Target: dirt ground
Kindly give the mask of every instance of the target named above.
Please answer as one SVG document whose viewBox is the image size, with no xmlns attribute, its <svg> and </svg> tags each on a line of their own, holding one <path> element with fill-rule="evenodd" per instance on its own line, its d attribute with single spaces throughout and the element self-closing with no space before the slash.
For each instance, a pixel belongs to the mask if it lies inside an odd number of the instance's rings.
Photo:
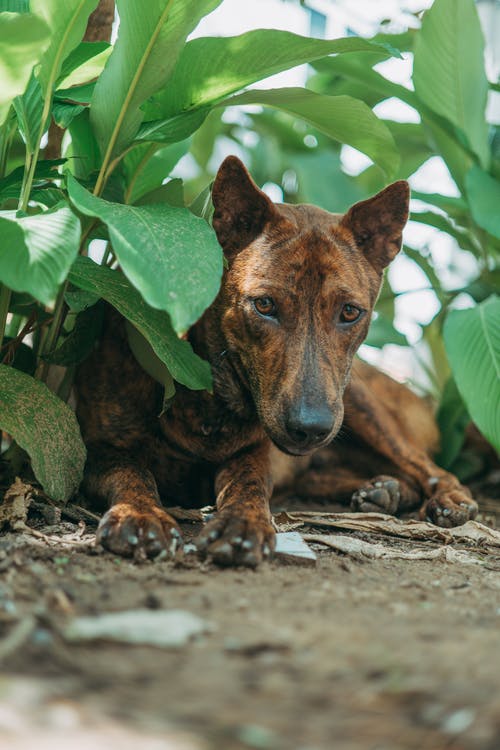
<svg viewBox="0 0 500 750">
<path fill-rule="evenodd" d="M 51 525 L 35 524 L 52 542 L 21 533 L 2 533 L 0 542 L 0 750 L 108 750 L 136 748 L 143 750 L 330 750 L 500 750 L 500 550 L 483 554 L 476 565 L 432 560 L 362 559 L 323 549 L 314 568 L 271 562 L 257 570 L 219 569 L 195 559 L 136 563 L 114 557 L 91 546 L 93 527 L 63 520 Z M 65 625 L 75 617 L 139 608 L 153 611 L 180 609 L 201 617 L 208 631 L 193 641 L 174 649 L 106 642 L 70 642 L 63 636 Z M 398 549 L 415 549 L 413 542 L 386 538 L 383 543 Z M 196 524 L 183 524 L 188 537 L 197 531 Z M 380 542 L 379 536 L 357 533 L 358 538 Z"/>
</svg>

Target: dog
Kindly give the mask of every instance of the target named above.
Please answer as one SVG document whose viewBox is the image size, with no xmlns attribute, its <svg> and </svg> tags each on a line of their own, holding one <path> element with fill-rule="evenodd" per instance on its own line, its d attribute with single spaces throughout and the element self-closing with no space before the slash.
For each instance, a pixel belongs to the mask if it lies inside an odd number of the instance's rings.
<svg viewBox="0 0 500 750">
<path fill-rule="evenodd" d="M 211 363 L 214 393 L 191 391 L 179 385 L 171 407 L 161 415 L 162 388 L 140 366 L 129 349 L 123 321 L 110 309 L 102 339 L 91 357 L 81 366 L 77 380 L 77 413 L 88 452 L 83 492 L 107 509 L 98 527 L 96 541 L 117 555 L 155 557 L 164 550 L 172 554 L 181 539 L 178 525 L 162 506 L 204 504 L 216 498 L 217 513 L 197 537 L 197 549 L 218 564 L 255 566 L 273 554 L 275 536 L 269 504 L 273 488 L 291 482 L 302 495 L 345 500 L 356 510 L 395 513 L 421 506 L 421 516 L 441 526 L 459 525 L 474 517 L 478 509 L 469 492 L 454 476 L 435 465 L 430 456 L 438 444 L 438 431 L 429 407 L 408 389 L 354 357 L 367 333 L 385 268 L 399 252 L 408 215 L 409 187 L 405 181 L 395 182 L 370 199 L 355 204 L 342 216 L 308 205 L 275 204 L 256 186 L 242 162 L 232 155 L 222 163 L 213 186 L 213 226 L 228 262 L 217 298 L 187 335 L 195 351 Z"/>
</svg>

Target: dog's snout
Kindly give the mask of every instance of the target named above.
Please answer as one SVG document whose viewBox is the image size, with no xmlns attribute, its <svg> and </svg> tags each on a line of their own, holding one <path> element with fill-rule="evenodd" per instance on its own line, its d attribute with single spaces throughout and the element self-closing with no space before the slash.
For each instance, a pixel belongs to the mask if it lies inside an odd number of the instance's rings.
<svg viewBox="0 0 500 750">
<path fill-rule="evenodd" d="M 334 421 L 334 417 L 330 409 L 325 405 L 307 408 L 302 407 L 291 410 L 286 421 L 286 430 L 293 443 L 301 447 L 311 446 L 321 442 L 326 439 L 333 429 Z"/>
</svg>

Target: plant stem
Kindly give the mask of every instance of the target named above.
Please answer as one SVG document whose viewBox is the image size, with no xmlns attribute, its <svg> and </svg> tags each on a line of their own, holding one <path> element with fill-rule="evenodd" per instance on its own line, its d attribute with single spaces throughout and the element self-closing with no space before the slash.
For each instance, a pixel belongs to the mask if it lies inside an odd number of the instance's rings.
<svg viewBox="0 0 500 750">
<path fill-rule="evenodd" d="M 53 350 L 57 342 L 62 324 L 66 315 L 65 302 L 64 298 L 68 283 L 67 281 L 61 286 L 56 300 L 53 319 L 46 336 L 41 343 L 38 354 L 40 358 L 49 353 Z M 47 377 L 49 368 L 49 363 L 40 359 L 34 378 L 45 381 Z"/>
<path fill-rule="evenodd" d="M 2 284 L 0 290 L 0 347 L 2 346 L 5 333 L 8 311 L 9 313 L 9 308 L 11 296 L 11 291 L 9 288 Z"/>
</svg>

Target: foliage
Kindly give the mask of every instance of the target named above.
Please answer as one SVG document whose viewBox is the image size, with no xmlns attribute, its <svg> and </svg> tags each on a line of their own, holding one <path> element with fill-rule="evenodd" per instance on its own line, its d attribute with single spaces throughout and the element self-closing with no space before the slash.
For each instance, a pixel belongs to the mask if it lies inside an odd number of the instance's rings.
<svg viewBox="0 0 500 750">
<path fill-rule="evenodd" d="M 246 90 L 246 86 L 299 64 L 349 55 L 387 57 L 400 54 L 382 42 L 360 39 L 316 40 L 277 30 L 255 30 L 237 37 L 186 40 L 202 18 L 220 4 L 221 0 L 117 0 L 120 28 L 114 45 L 83 40 L 88 19 L 98 0 L 12 0 L 0 6 L 0 232 L 0 346 L 0 427 L 30 455 L 35 475 L 46 491 L 60 501 L 68 498 L 81 480 L 85 451 L 74 417 L 62 400 L 69 394 L 74 367 L 91 351 L 102 327 L 103 299 L 126 318 L 131 349 L 143 366 L 164 385 L 166 402 L 174 392 L 174 381 L 194 389 L 211 388 L 210 368 L 180 336 L 202 315 L 217 293 L 223 266 L 222 251 L 206 218 L 209 210 L 208 174 L 196 200 L 186 206 L 181 181 L 167 178 L 185 152 L 200 153 L 200 142 L 225 109 L 253 102 L 311 123 L 329 143 L 345 142 L 367 153 L 388 181 L 398 170 L 399 154 L 393 134 L 362 100 L 343 92 L 338 95 L 301 89 Z M 61 158 L 48 158 L 42 145 L 52 121 L 66 130 Z M 68 368 L 56 395 L 46 387 L 50 362 Z M 102 240 L 106 247 L 101 265 L 86 257 L 93 240 Z"/>
</svg>

